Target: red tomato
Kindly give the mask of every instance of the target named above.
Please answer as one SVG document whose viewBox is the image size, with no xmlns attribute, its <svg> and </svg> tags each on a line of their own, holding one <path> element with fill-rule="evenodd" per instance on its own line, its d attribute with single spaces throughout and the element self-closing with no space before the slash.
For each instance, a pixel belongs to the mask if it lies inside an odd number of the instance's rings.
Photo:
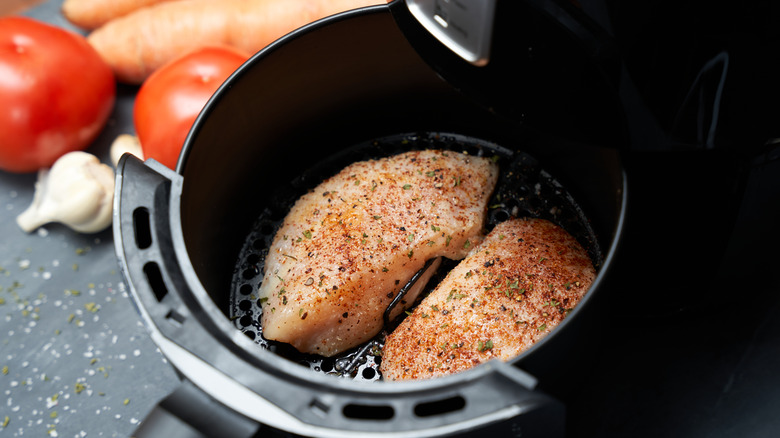
<svg viewBox="0 0 780 438">
<path fill-rule="evenodd" d="M 168 63 L 150 75 L 142 85 L 137 95 L 134 110 L 134 119 L 135 127 L 145 158 L 152 158 L 174 170 L 183 144 L 194 121 L 207 102 L 217 89 L 249 56 L 232 48 L 222 47 L 204 47 L 184 55 Z"/>
<path fill-rule="evenodd" d="M 116 84 L 111 69 L 81 35 L 24 17 L 0 17 L 0 169 L 18 173 L 29 172 L 52 165 L 61 155 L 71 151 L 85 149 L 97 136 L 105 124 L 112 110 L 116 94 Z"/>
</svg>

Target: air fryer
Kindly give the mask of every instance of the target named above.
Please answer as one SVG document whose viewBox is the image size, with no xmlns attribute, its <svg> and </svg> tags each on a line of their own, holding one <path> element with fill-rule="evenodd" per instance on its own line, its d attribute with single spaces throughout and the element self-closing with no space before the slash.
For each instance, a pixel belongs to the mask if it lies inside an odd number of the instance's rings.
<svg viewBox="0 0 780 438">
<path fill-rule="evenodd" d="M 632 151 L 630 120 L 619 92 L 623 70 L 611 37 L 576 5 L 555 1 L 496 2 L 399 1 L 342 13 L 301 28 L 267 47 L 238 69 L 209 101 L 190 132 L 175 170 L 125 155 L 117 170 L 114 231 L 118 257 L 135 303 L 157 345 L 183 379 L 181 388 L 160 403 L 137 431 L 136 437 L 165 433 L 174 436 L 480 436 L 486 433 L 563 437 L 567 420 L 566 403 L 577 379 L 588 373 L 589 348 L 605 339 L 601 327 L 604 300 L 619 294 L 631 301 L 630 290 L 616 290 L 615 280 L 631 271 L 616 272 L 620 242 L 626 228 L 629 180 L 623 164 Z M 491 361 L 464 372 L 441 378 L 407 382 L 384 382 L 361 352 L 332 362 L 293 356 L 261 342 L 250 297 L 269 234 L 297 196 L 347 161 L 388 155 L 397 150 L 434 147 L 501 156 L 502 164 L 525 171 L 522 181 L 510 181 L 501 189 L 526 194 L 515 198 L 519 214 L 549 218 L 566 228 L 587 247 L 599 273 L 586 297 L 551 335 L 510 362 Z M 489 219 L 498 221 L 513 213 L 498 211 Z M 478 16 L 477 24 L 460 20 Z"/>
</svg>

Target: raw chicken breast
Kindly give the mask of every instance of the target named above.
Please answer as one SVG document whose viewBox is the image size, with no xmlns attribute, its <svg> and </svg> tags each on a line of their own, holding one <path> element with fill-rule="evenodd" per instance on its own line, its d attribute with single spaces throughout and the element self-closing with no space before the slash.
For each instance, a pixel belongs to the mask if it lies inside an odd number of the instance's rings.
<svg viewBox="0 0 780 438">
<path fill-rule="evenodd" d="M 264 301 L 261 321 L 264 338 L 289 343 L 302 352 L 331 356 L 369 340 L 382 329 L 384 312 L 395 295 L 427 261 L 441 256 L 459 260 L 482 240 L 488 200 L 497 180 L 498 168 L 491 160 L 448 151 L 427 150 L 410 152 L 382 159 L 354 163 L 321 184 L 296 202 L 275 236 L 265 263 L 264 277 L 259 292 L 260 300 Z M 411 304 L 433 270 L 434 265 L 394 310 L 393 318 Z"/>
<path fill-rule="evenodd" d="M 511 219 L 497 225 L 478 247 L 455 267 L 419 305 L 386 339 L 381 366 L 382 375 L 389 380 L 419 379 L 440 376 L 464 370 L 493 358 L 512 359 L 548 334 L 582 298 L 595 278 L 595 270 L 587 253 L 571 235 L 553 223 L 539 219 Z"/>
</svg>

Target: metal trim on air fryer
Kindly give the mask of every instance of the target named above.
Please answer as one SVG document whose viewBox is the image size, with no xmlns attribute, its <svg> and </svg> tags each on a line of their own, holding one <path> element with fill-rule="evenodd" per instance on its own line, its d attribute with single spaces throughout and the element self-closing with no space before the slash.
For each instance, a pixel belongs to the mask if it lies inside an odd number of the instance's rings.
<svg viewBox="0 0 780 438">
<path fill-rule="evenodd" d="M 477 66 L 484 66 L 489 62 L 491 41 L 496 0 L 406 0 L 407 5 L 410 11 L 420 24 L 448 48 L 467 61 Z"/>
</svg>

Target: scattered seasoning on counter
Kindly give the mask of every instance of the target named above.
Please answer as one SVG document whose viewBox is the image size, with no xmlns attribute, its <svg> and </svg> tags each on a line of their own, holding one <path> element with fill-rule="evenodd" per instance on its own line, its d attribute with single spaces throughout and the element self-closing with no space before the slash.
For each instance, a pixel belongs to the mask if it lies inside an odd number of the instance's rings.
<svg viewBox="0 0 780 438">
<path fill-rule="evenodd" d="M 86 388 L 86 387 L 83 383 L 79 382 L 76 382 L 75 386 L 74 384 L 74 390 L 76 394 L 79 394 L 83 392 Z"/>
<path fill-rule="evenodd" d="M 176 385 L 176 377 L 160 355 L 158 362 L 132 360 L 147 351 L 156 352 L 156 348 L 147 336 L 129 299 L 125 285 L 114 268 L 113 249 L 110 241 L 101 246 L 80 246 L 75 255 L 82 257 L 80 264 L 70 263 L 58 251 L 57 241 L 68 242 L 74 238 L 69 235 L 51 232 L 32 234 L 31 239 L 42 240 L 44 251 L 23 248 L 24 257 L 13 257 L 14 248 L 4 247 L 6 259 L 0 252 L 0 263 L 9 268 L 0 268 L 0 303 L 6 311 L 0 321 L 0 343 L 4 351 L 4 364 L 0 364 L 0 390 L 4 399 L 0 424 L 0 431 L 13 424 L 16 433 L 34 436 L 96 436 L 119 431 L 117 436 L 130 434 L 156 400 L 171 391 Z M 128 413 L 124 419 L 108 414 L 120 401 Z M 110 423 L 90 420 L 91 415 L 110 417 Z M 111 396 L 114 388 L 122 388 L 125 397 Z M 129 395 L 144 401 L 131 408 Z M 59 251 L 73 251 L 73 247 L 64 243 Z M 73 429 L 87 424 L 91 425 L 85 430 Z M 99 403 L 93 393 L 105 397 Z M 139 348 L 128 348 L 127 342 L 131 342 Z M 112 369 L 112 379 L 103 383 Z M 150 384 L 144 381 L 151 374 Z M 158 375 L 167 377 L 160 382 Z M 48 259 L 54 255 L 61 259 Z"/>
</svg>

